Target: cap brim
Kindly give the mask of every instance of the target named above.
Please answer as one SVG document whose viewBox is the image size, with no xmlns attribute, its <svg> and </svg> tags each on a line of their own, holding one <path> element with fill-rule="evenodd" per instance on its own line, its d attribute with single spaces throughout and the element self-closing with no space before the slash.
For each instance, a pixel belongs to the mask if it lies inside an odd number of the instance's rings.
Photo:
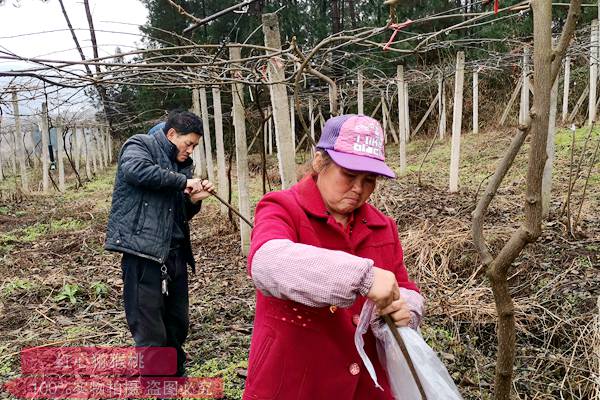
<svg viewBox="0 0 600 400">
<path fill-rule="evenodd" d="M 383 176 L 390 178 L 396 178 L 395 174 L 383 161 L 368 157 L 345 153 L 344 153 L 329 149 L 325 149 L 335 163 L 344 168 L 355 171 L 368 172 Z"/>
</svg>

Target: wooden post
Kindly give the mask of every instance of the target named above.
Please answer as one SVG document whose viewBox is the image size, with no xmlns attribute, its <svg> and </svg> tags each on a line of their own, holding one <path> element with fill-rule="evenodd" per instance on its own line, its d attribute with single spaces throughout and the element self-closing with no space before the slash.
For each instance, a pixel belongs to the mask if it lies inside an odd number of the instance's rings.
<svg viewBox="0 0 600 400">
<path fill-rule="evenodd" d="M 210 128 L 208 108 L 206 89 L 205 87 L 201 87 L 199 90 L 202 117 L 203 127 L 203 137 L 204 147 L 199 149 L 201 151 L 205 151 L 205 157 L 208 174 L 207 173 L 208 179 L 212 182 L 214 182 L 214 171 L 212 155 L 212 146 L 210 132 Z"/>
<path fill-rule="evenodd" d="M 4 171 L 3 166 L 4 160 L 2 155 L 2 151 L 0 149 L 0 181 L 3 181 L 5 177 L 4 175 Z"/>
<path fill-rule="evenodd" d="M 14 135 L 15 147 L 15 153 L 18 159 L 18 161 L 21 179 L 21 184 L 22 190 L 27 191 L 29 190 L 28 179 L 27 171 L 25 161 L 25 151 L 22 132 L 21 125 L 21 121 L 20 117 L 18 100 L 16 91 L 12 91 L 12 98 L 13 108 L 15 123 Z"/>
<path fill-rule="evenodd" d="M 472 80 L 473 89 L 472 100 L 473 106 L 472 113 L 473 111 L 472 122 L 472 130 L 473 134 L 479 134 L 478 109 L 478 67 L 474 67 L 473 72 L 473 82 Z"/>
<path fill-rule="evenodd" d="M 422 118 L 419 122 L 415 129 L 412 133 L 412 136 L 416 135 L 419 130 L 420 130 L 427 118 L 430 114 L 435 106 L 437 105 L 439 101 L 438 99 L 438 95 L 436 95 L 430 104 L 426 112 Z"/>
<path fill-rule="evenodd" d="M 212 91 L 214 114 L 214 121 L 216 146 L 218 189 L 220 195 L 225 198 L 228 198 L 229 194 L 228 188 L 224 146 L 223 131 L 222 108 L 221 103 L 220 86 L 213 86 Z M 227 214 L 228 208 L 222 204 L 220 206 L 220 210 L 222 214 Z"/>
<path fill-rule="evenodd" d="M 42 105 L 41 118 L 41 142 L 42 150 L 41 148 L 42 162 L 42 188 L 43 192 L 48 192 L 49 188 L 49 139 L 48 116 L 47 103 L 43 101 Z"/>
<path fill-rule="evenodd" d="M 438 101 L 439 125 L 438 123 L 439 138 L 444 139 L 446 132 L 446 103 L 445 98 L 444 81 L 443 74 L 441 71 L 438 77 L 438 93 L 439 97 Z"/>
<path fill-rule="evenodd" d="M 583 104 L 584 100 L 588 97 L 589 91 L 589 83 L 581 94 L 579 98 L 569 116 L 568 119 L 569 122 L 572 122 L 576 116 Z"/>
<path fill-rule="evenodd" d="M 405 141 L 407 144 L 410 140 L 410 122 L 409 101 L 408 86 L 408 82 L 405 81 L 404 86 L 404 96 L 405 118 L 405 134 L 406 136 Z"/>
<path fill-rule="evenodd" d="M 530 104 L 529 96 L 530 92 L 529 69 L 529 63 L 530 49 L 525 46 L 523 55 L 522 78 L 523 83 L 521 87 L 521 99 L 519 113 L 519 124 L 522 125 L 524 124 L 528 114 L 529 114 Z"/>
<path fill-rule="evenodd" d="M 103 125 L 99 125 L 98 128 L 99 137 L 101 138 L 103 152 L 103 156 L 105 168 L 108 168 L 110 165 L 109 157 L 108 144 L 107 130 L 105 126 Z"/>
<path fill-rule="evenodd" d="M 82 133 L 84 146 L 85 156 L 85 166 L 86 176 L 89 181 L 93 178 L 92 171 L 91 163 L 92 153 L 91 142 L 89 136 L 86 132 L 86 126 L 82 124 Z"/>
<path fill-rule="evenodd" d="M 233 109 L 232 110 L 235 134 L 236 152 L 236 163 L 239 208 L 240 214 L 250 220 L 250 208 L 248 188 L 249 184 L 248 167 L 247 143 L 243 95 L 243 84 L 234 82 L 232 86 Z M 241 239 L 241 247 L 243 255 L 247 255 L 249 251 L 250 241 L 250 232 L 251 228 L 240 218 L 239 222 Z M 241 47 L 230 47 L 230 60 L 235 61 L 241 58 Z M 234 78 L 235 74 L 239 71 L 234 71 Z"/>
<path fill-rule="evenodd" d="M 558 75 L 552 87 L 550 95 L 550 106 L 548 132 L 546 148 L 547 157 L 542 178 L 542 214 L 543 218 L 547 218 L 549 214 L 551 194 L 553 164 L 554 158 L 554 142 L 556 130 L 557 103 L 558 97 Z"/>
<path fill-rule="evenodd" d="M 329 105 L 329 109 L 330 113 L 329 118 L 333 117 L 336 114 L 335 109 L 335 104 L 337 103 L 337 99 L 335 98 L 335 94 L 330 84 L 328 88 Z"/>
<path fill-rule="evenodd" d="M 108 145 L 109 157 L 109 161 L 112 165 L 113 159 L 113 145 L 112 136 L 109 127 L 108 123 L 106 123 L 105 128 L 106 133 L 107 137 Z"/>
<path fill-rule="evenodd" d="M 568 113 L 569 98 L 570 80 L 570 62 L 571 64 L 570 56 L 566 56 L 564 63 L 564 72 L 563 89 L 562 112 L 562 117 L 561 119 L 564 124 L 567 121 Z"/>
<path fill-rule="evenodd" d="M 387 103 L 384 99 L 382 105 L 382 112 L 385 113 L 388 127 L 389 128 L 394 141 L 394 143 L 398 144 L 399 142 L 398 136 L 396 133 L 392 119 L 388 108 Z"/>
<path fill-rule="evenodd" d="M 98 128 L 99 137 L 101 138 L 103 153 L 104 166 L 107 168 L 110 166 L 109 155 L 108 134 L 108 130 L 106 126 L 104 125 L 99 125 Z"/>
<path fill-rule="evenodd" d="M 591 29 L 590 65 L 589 92 L 588 101 L 588 125 L 590 125 L 596 120 L 596 106 L 597 90 L 598 68 L 598 19 L 592 20 Z"/>
<path fill-rule="evenodd" d="M 405 101 L 406 97 L 404 93 L 406 87 L 404 83 L 404 70 L 402 65 L 397 65 L 397 78 L 398 100 L 398 110 L 399 128 L 398 132 L 399 140 L 400 174 L 405 174 L 407 165 L 406 154 L 406 136 L 407 138 L 406 129 L 406 117 L 407 119 Z"/>
<path fill-rule="evenodd" d="M 204 148 L 204 140 L 203 136 L 201 136 L 198 144 L 194 150 L 192 154 L 195 163 L 194 166 L 194 175 L 197 177 L 206 177 L 206 160 Z M 201 109 L 198 89 L 194 88 L 192 91 L 192 112 L 199 117 L 201 116 Z"/>
<path fill-rule="evenodd" d="M 364 108 L 363 79 L 363 75 L 362 70 L 358 70 L 358 94 L 357 98 L 358 104 L 358 114 L 364 114 Z"/>
<path fill-rule="evenodd" d="M 37 170 L 39 167 L 39 160 L 37 156 L 36 157 L 36 153 L 35 149 L 36 149 L 34 138 L 34 129 L 32 125 L 33 124 L 28 124 L 29 128 L 26 133 L 26 138 L 27 140 L 26 145 L 26 149 L 29 144 L 31 151 L 27 150 L 28 154 L 30 154 L 30 158 L 33 164 L 33 170 Z"/>
<path fill-rule="evenodd" d="M 501 116 L 499 123 L 500 126 L 504 126 L 504 125 L 506 121 L 513 104 L 515 101 L 517 96 L 520 92 L 522 87 L 523 82 L 522 78 L 519 78 L 519 80 L 511 95 L 510 99 Z"/>
<path fill-rule="evenodd" d="M 282 189 L 286 189 L 292 186 L 296 181 L 294 143 L 292 142 L 291 125 L 291 121 L 288 108 L 287 95 L 287 90 L 284 83 L 269 84 L 275 129 L 275 135 L 276 139 L 279 170 L 281 177 Z M 262 15 L 263 31 L 265 39 L 265 46 L 272 49 L 281 49 L 281 42 L 278 17 L 275 13 Z M 284 67 L 281 57 L 277 56 L 269 59 L 268 66 L 268 74 L 270 82 L 281 82 L 285 80 Z"/>
<path fill-rule="evenodd" d="M 97 152 L 99 164 L 100 169 L 105 169 L 107 165 L 107 163 L 105 157 L 104 146 L 100 129 L 100 125 L 95 125 L 94 128 L 94 132 L 96 143 Z"/>
<path fill-rule="evenodd" d="M 293 152 L 294 156 L 296 152 L 296 139 L 295 118 L 295 111 L 294 96 L 290 96 L 289 98 L 290 110 L 290 116 L 292 139 L 292 143 L 294 154 Z"/>
<path fill-rule="evenodd" d="M 58 187 L 59 191 L 64 192 L 66 188 L 65 181 L 64 156 L 64 146 L 63 127 L 62 121 L 57 121 L 56 131 L 57 143 L 57 163 L 59 180 L 58 181 Z"/>
<path fill-rule="evenodd" d="M 310 135 L 312 139 L 313 142 L 315 142 L 315 125 L 314 104 L 314 100 L 312 95 L 309 95 L 309 110 L 310 130 Z M 311 145 L 311 155 L 314 154 L 314 147 L 313 149 Z"/>
<path fill-rule="evenodd" d="M 80 140 L 78 136 L 78 128 L 76 124 L 74 124 L 72 129 L 71 138 L 71 146 L 72 158 L 75 169 L 79 174 L 80 168 L 80 161 L 81 157 L 80 148 Z"/>
<path fill-rule="evenodd" d="M 93 176 L 97 175 L 98 171 L 97 145 L 96 144 L 94 133 L 94 127 L 90 125 L 88 129 L 89 135 L 90 154 L 92 163 L 92 168 Z"/>
<path fill-rule="evenodd" d="M 385 143 L 387 143 L 387 114 L 383 106 L 385 101 L 384 98 L 384 92 L 380 90 L 380 102 L 382 110 L 382 128 L 383 130 Z"/>
<path fill-rule="evenodd" d="M 453 113 L 452 136 L 450 173 L 449 188 L 450 192 L 458 192 L 459 174 L 459 168 L 460 146 L 462 122 L 463 95 L 464 77 L 464 65 L 465 59 L 464 52 L 457 52 L 455 83 Z"/>
<path fill-rule="evenodd" d="M 271 155 L 273 154 L 273 138 L 274 118 L 272 113 L 272 109 L 273 108 L 269 107 L 269 113 L 273 116 L 269 119 L 268 124 L 268 154 Z"/>
<path fill-rule="evenodd" d="M 324 116 L 323 116 L 320 104 L 318 105 L 319 117 L 320 129 L 321 135 L 323 130 L 325 122 Z"/>
</svg>

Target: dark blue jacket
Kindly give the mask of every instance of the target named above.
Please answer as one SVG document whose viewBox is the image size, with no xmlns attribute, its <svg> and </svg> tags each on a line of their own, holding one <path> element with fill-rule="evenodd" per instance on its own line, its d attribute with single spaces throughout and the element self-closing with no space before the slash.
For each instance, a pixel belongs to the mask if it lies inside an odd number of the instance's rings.
<svg viewBox="0 0 600 400">
<path fill-rule="evenodd" d="M 105 249 L 140 256 L 161 263 L 165 261 L 169 252 L 176 208 L 183 209 L 185 238 L 184 245 L 188 264 L 194 268 L 194 261 L 190 241 L 188 221 L 200 210 L 201 202 L 193 204 L 187 195 L 182 194 L 188 179 L 192 177 L 193 161 L 190 157 L 183 164 L 176 161 L 177 147 L 169 141 L 161 130 L 154 135 L 137 134 L 128 139 L 123 146 L 120 153 L 112 200 L 112 205 L 108 223 L 105 245 Z"/>
<path fill-rule="evenodd" d="M 164 132 L 164 128 L 166 125 L 166 123 L 164 122 L 160 122 L 152 127 L 148 132 L 149 135 L 156 135 L 158 132 L 163 131 L 166 135 L 166 132 Z"/>
</svg>

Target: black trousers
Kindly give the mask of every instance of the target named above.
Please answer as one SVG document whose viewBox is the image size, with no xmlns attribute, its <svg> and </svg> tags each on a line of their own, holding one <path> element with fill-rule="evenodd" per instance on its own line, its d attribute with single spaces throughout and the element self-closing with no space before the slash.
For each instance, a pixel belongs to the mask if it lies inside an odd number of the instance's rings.
<svg viewBox="0 0 600 400">
<path fill-rule="evenodd" d="M 123 254 L 122 261 L 123 282 L 124 282 L 123 296 L 125 312 L 128 325 L 136 346 L 141 347 L 174 347 L 177 352 L 177 376 L 182 376 L 185 372 L 185 361 L 186 357 L 182 347 L 188 335 L 189 323 L 189 304 L 187 263 L 184 258 L 182 249 L 178 248 L 171 251 L 165 264 L 170 279 L 168 283 L 168 295 L 163 295 L 161 291 L 161 264 L 152 261 L 135 255 Z"/>
</svg>

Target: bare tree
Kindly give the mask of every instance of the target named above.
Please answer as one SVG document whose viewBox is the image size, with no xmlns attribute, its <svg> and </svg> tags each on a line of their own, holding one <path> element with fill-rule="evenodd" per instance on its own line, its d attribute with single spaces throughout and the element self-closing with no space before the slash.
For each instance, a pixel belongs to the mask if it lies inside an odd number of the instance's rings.
<svg viewBox="0 0 600 400">
<path fill-rule="evenodd" d="M 100 83 L 94 83 L 100 97 L 108 123 L 112 135 L 113 132 L 113 125 L 108 106 L 108 98 L 106 88 Z M 62 12 L 66 22 L 82 61 L 86 61 L 86 58 L 75 32 L 70 21 L 70 19 L 64 6 L 63 0 L 59 0 Z M 93 50 L 94 58 L 99 59 L 97 44 L 94 27 L 88 0 L 84 0 L 84 4 L 89 27 Z M 83 63 L 87 76 L 91 78 L 96 82 L 96 80 L 88 64 Z M 95 65 L 96 75 L 99 75 L 101 71 L 99 66 Z"/>
<path fill-rule="evenodd" d="M 511 388 L 516 345 L 514 306 L 508 284 L 508 272 L 512 263 L 519 255 L 527 244 L 535 242 L 541 234 L 542 212 L 542 181 L 544 166 L 547 158 L 546 145 L 548 132 L 551 88 L 557 76 L 568 45 L 573 35 L 577 19 L 580 14 L 581 0 L 571 0 L 566 21 L 557 48 L 552 48 L 552 0 L 531 0 L 534 22 L 534 102 L 524 125 L 521 125 L 507 152 L 499 164 L 473 214 L 472 229 L 473 239 L 491 284 L 498 316 L 497 336 L 498 340 L 495 386 L 495 399 L 509 400 Z M 495 257 L 488 251 L 483 233 L 483 225 L 485 216 L 492 199 L 530 131 L 533 135 L 530 145 L 528 160 L 526 199 L 524 209 L 524 220 L 520 227 L 516 230 Z"/>
</svg>

